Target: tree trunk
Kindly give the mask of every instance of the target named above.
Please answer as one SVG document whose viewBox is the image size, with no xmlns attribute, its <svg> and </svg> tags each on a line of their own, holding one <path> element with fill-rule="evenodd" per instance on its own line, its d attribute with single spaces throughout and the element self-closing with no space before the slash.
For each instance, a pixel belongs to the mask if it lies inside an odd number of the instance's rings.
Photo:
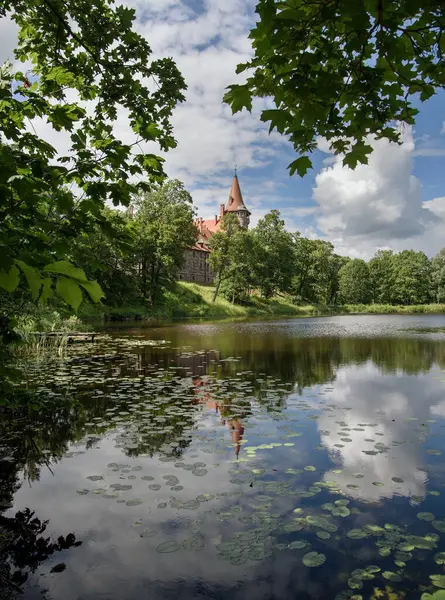
<svg viewBox="0 0 445 600">
<path fill-rule="evenodd" d="M 212 301 L 213 304 L 215 302 L 218 295 L 221 283 L 222 278 L 221 277 L 221 271 L 220 271 L 217 276 L 217 282 L 213 296 Z"/>
<path fill-rule="evenodd" d="M 144 298 L 147 298 L 148 287 L 147 284 L 147 265 L 146 260 L 147 259 L 143 258 L 141 264 L 141 271 L 142 287 L 142 291 Z"/>
<path fill-rule="evenodd" d="M 156 270 L 155 269 L 155 268 L 153 263 L 152 275 L 151 296 L 151 303 L 153 307 L 155 306 L 156 302 L 156 298 L 159 285 L 159 278 L 161 269 L 161 265 L 157 265 Z"/>
</svg>

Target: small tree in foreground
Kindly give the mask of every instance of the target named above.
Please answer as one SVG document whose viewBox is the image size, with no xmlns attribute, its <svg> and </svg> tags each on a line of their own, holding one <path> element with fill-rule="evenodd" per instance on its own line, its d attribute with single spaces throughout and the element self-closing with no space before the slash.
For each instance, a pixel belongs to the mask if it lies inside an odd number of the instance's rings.
<svg viewBox="0 0 445 600">
<path fill-rule="evenodd" d="M 171 285 L 175 282 L 178 273 L 184 262 L 184 251 L 195 243 L 197 235 L 197 230 L 193 220 L 194 213 L 191 195 L 185 190 L 183 184 L 177 180 L 171 180 L 163 185 L 156 188 L 150 193 L 142 195 L 137 202 L 137 212 L 135 218 L 135 237 L 136 253 L 138 258 L 140 285 L 143 296 L 150 300 L 151 306 L 155 305 L 163 289 Z"/>
</svg>

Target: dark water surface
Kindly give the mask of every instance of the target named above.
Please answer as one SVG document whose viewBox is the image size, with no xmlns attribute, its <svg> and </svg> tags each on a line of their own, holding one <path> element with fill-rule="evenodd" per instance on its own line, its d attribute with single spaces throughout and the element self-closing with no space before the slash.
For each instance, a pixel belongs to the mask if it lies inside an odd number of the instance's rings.
<svg viewBox="0 0 445 600">
<path fill-rule="evenodd" d="M 33 560 L 26 558 L 12 570 L 34 566 L 21 598 L 66 600 L 255 599 L 318 599 L 417 598 L 445 587 L 445 371 L 445 316 L 350 316 L 344 317 L 184 325 L 112 331 L 94 344 L 72 346 L 64 358 L 27 364 L 27 382 L 37 385 L 41 395 L 59 398 L 61 408 L 44 416 L 21 414 L 0 423 L 0 488 L 3 519 L 29 508 L 40 521 L 49 520 L 44 537 L 75 536 L 66 548 Z M 61 572 L 50 571 L 62 562 Z M 75 396 L 74 407 L 65 399 Z"/>
</svg>

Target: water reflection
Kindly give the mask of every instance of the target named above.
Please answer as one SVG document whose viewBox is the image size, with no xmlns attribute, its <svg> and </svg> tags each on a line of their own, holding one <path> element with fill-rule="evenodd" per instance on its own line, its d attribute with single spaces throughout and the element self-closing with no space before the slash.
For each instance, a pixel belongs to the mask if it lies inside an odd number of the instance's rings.
<svg viewBox="0 0 445 600">
<path fill-rule="evenodd" d="M 426 377 L 400 376 L 393 374 L 381 377 L 377 368 L 369 364 L 361 368 L 353 367 L 337 372 L 336 384 L 329 396 L 329 409 L 323 412 L 317 422 L 322 442 L 329 451 L 336 465 L 342 468 L 342 473 L 336 474 L 331 471 L 325 474 L 325 479 L 335 481 L 346 494 L 373 501 L 394 496 L 424 496 L 426 492 L 427 474 L 427 464 L 424 444 L 434 425 L 430 415 L 440 404 L 443 394 L 443 387 L 436 380 Z"/>
<path fill-rule="evenodd" d="M 445 365 L 442 340 L 428 334 L 406 334 L 407 322 L 398 319 L 391 337 L 377 335 L 373 319 L 369 339 L 349 335 L 367 329 L 355 318 L 324 327 L 323 320 L 310 322 L 318 337 L 308 337 L 309 323 L 282 322 L 227 325 L 182 326 L 114 335 L 88 347 L 70 348 L 67 360 L 29 366 L 28 374 L 43 396 L 51 394 L 58 406 L 43 418 L 37 413 L 16 415 L 3 412 L 0 421 L 1 457 L 1 500 L 5 518 L 11 518 L 10 503 L 17 510 L 33 505 L 42 520 L 50 518 L 50 534 L 73 530 L 84 543 L 81 548 L 64 551 L 65 572 L 50 574 L 55 562 L 49 559 L 40 570 L 54 600 L 101 598 L 131 600 L 149 595 L 153 598 L 234 597 L 301 598 L 340 597 L 346 600 L 354 593 L 347 583 L 350 571 L 371 564 L 381 564 L 384 557 L 372 539 L 353 540 L 345 533 L 366 523 L 398 523 L 422 536 L 431 529 L 430 522 L 416 520 L 417 511 L 432 511 L 435 524 L 445 518 L 438 494 L 445 479 L 440 453 L 443 446 L 445 406 L 441 370 Z M 302 556 L 312 550 L 328 557 L 325 567 L 305 568 Z M 400 586 L 399 592 L 415 591 L 418 578 L 429 589 L 428 570 Z M 349 500 L 348 508 L 325 514 L 337 499 Z M 322 514 L 336 525 L 316 530 L 314 524 Z M 385 573 L 397 570 L 396 584 L 401 565 L 382 564 Z M 363 584 L 383 589 L 389 583 L 381 579 Z M 406 573 L 418 568 L 415 552 Z M 198 551 L 204 546 L 205 562 Z"/>
</svg>

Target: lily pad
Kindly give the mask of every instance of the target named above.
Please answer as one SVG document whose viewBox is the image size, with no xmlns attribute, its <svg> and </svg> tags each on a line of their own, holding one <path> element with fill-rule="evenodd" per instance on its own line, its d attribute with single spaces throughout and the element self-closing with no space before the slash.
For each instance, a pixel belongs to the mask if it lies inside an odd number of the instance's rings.
<svg viewBox="0 0 445 600">
<path fill-rule="evenodd" d="M 373 535 L 379 536 L 385 534 L 385 530 L 384 528 L 374 524 L 366 524 L 364 525 L 363 526 L 363 530 Z"/>
<path fill-rule="evenodd" d="M 180 549 L 181 546 L 177 543 L 173 541 L 166 541 L 157 546 L 156 551 L 160 553 L 171 553 L 175 552 Z"/>
<path fill-rule="evenodd" d="M 338 527 L 323 517 L 310 515 L 306 518 L 306 522 L 311 525 L 319 528 L 331 533 L 335 533 L 338 529 Z"/>
<path fill-rule="evenodd" d="M 207 474 L 209 472 L 204 468 L 195 468 L 192 470 L 192 474 L 196 476 L 203 476 Z"/>
<path fill-rule="evenodd" d="M 194 535 L 183 542 L 182 546 L 185 550 L 192 551 L 199 551 L 203 549 L 205 544 L 204 543 L 204 538 L 200 535 Z"/>
<path fill-rule="evenodd" d="M 429 512 L 420 512 L 416 515 L 419 520 L 428 521 L 434 521 L 435 517 L 433 513 Z"/>
<path fill-rule="evenodd" d="M 364 530 L 360 529 L 352 529 L 347 532 L 347 536 L 351 539 L 362 539 L 368 537 L 368 535 Z"/>
<path fill-rule="evenodd" d="M 303 564 L 308 567 L 318 567 L 324 564 L 326 560 L 326 556 L 324 554 L 315 552 L 310 552 L 303 556 Z"/>
<path fill-rule="evenodd" d="M 357 577 L 352 577 L 348 579 L 348 586 L 352 589 L 361 589 L 363 586 L 363 580 Z"/>
<path fill-rule="evenodd" d="M 394 582 L 398 582 L 402 581 L 402 577 L 398 574 L 390 571 L 384 571 L 382 574 L 384 578 L 390 581 Z"/>
<path fill-rule="evenodd" d="M 143 503 L 143 501 L 139 499 L 132 499 L 134 500 L 129 500 L 124 503 L 128 506 L 135 506 L 139 505 Z"/>
<path fill-rule="evenodd" d="M 116 491 L 128 491 L 132 489 L 132 485 L 128 484 L 114 484 L 110 485 L 110 488 Z"/>
<path fill-rule="evenodd" d="M 426 593 L 422 594 L 421 599 L 422 600 L 445 600 L 445 592 L 444 590 L 440 590 L 432 594 Z"/>
<path fill-rule="evenodd" d="M 442 533 L 445 533 L 445 521 L 434 521 L 433 520 L 432 525 L 434 528 Z"/>
<path fill-rule="evenodd" d="M 445 589 L 445 575 L 439 574 L 435 574 L 429 576 L 434 586 L 444 589 Z"/>
<path fill-rule="evenodd" d="M 288 545 L 289 548 L 292 549 L 301 549 L 307 546 L 307 542 L 304 540 L 296 540 Z"/>
</svg>

